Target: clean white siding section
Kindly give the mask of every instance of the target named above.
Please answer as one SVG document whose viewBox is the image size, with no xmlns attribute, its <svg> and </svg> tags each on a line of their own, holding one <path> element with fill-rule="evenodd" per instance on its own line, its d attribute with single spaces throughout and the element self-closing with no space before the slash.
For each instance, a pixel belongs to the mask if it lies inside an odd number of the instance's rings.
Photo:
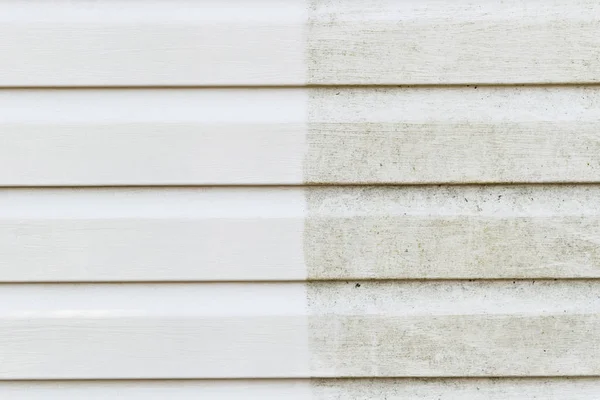
<svg viewBox="0 0 600 400">
<path fill-rule="evenodd" d="M 313 395 L 311 391 L 311 385 L 309 380 L 202 380 L 198 381 L 188 380 L 152 381 L 53 381 L 21 382 L 0 382 L 0 395 L 12 400 L 37 400 L 42 399 L 79 400 L 83 399 L 96 400 L 116 399 L 121 400 L 163 400 L 167 398 L 175 400 L 278 400 L 282 399 L 297 400 L 324 400 L 329 397 Z"/>
<path fill-rule="evenodd" d="M 75 2 L 66 0 L 34 1 L 3 0 L 0 4 L 0 46 L 3 56 L 0 72 L 0 86 L 180 86 L 348 84 L 583 83 L 599 82 L 600 7 L 595 0 L 509 1 L 480 0 L 476 3 L 463 0 L 449 2 L 435 0 L 379 1 L 278 0 L 228 1 L 208 0 Z"/>
<path fill-rule="evenodd" d="M 132 1 L 106 0 L 98 2 L 60 0 L 49 2 L 42 0 L 23 2 L 16 0 L 3 0 L 0 4 L 0 47 L 3 53 L 0 76 L 0 85 L 7 87 L 22 86 L 175 86 L 280 85 L 306 83 L 306 69 L 305 53 L 307 10 L 305 0 L 236 0 L 223 2 L 218 0 Z"/>
<path fill-rule="evenodd" d="M 214 284 L 192 285 L 188 284 L 130 285 L 6 285 L 1 288 L 0 325 L 0 358 L 4 367 L 0 367 L 0 379 L 213 378 L 260 377 L 303 376 L 309 371 L 307 304 L 306 288 L 303 284 L 273 285 L 255 284 Z"/>
<path fill-rule="evenodd" d="M 0 274 L 0 281 L 151 281 L 224 280 L 235 281 L 258 280 L 305 280 L 307 275 L 303 251 L 305 200 L 303 189 L 235 188 L 176 188 L 170 189 L 140 188 L 136 189 L 31 189 L 0 190 Z"/>
<path fill-rule="evenodd" d="M 301 182 L 305 149 L 308 95 L 307 90 L 224 90 L 207 89 L 203 90 L 50 90 L 0 91 L 0 184 L 18 186 L 41 185 L 128 185 L 187 184 L 245 184 Z"/>
</svg>

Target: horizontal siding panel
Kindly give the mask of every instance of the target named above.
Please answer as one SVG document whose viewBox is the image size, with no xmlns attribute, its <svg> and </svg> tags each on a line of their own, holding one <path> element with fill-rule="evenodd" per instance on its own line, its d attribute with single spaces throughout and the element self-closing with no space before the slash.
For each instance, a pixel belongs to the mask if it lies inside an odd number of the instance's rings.
<svg viewBox="0 0 600 400">
<path fill-rule="evenodd" d="M 370 400 L 374 399 L 387 400 L 528 400 L 536 399 L 553 400 L 571 399 L 576 400 L 589 400 L 596 399 L 599 390 L 597 378 L 571 378 L 537 379 L 436 379 L 417 380 L 413 379 L 355 380 L 350 379 L 338 380 L 321 380 L 316 384 L 317 388 L 313 391 L 316 400 Z"/>
<path fill-rule="evenodd" d="M 519 88 L 489 87 L 353 89 L 345 88 L 312 89 L 48 90 L 0 90 L 0 186 L 183 185 L 291 185 L 307 183 L 352 184 L 495 183 L 600 182 L 600 135 L 596 128 L 600 122 L 600 87 L 535 87 Z"/>
<path fill-rule="evenodd" d="M 42 399 L 79 400 L 83 398 L 91 400 L 119 399 L 128 400 L 162 400 L 166 398 L 176 400 L 278 400 L 283 398 L 291 400 L 325 400 L 326 397 L 311 394 L 310 380 L 283 380 L 203 380 L 199 381 L 187 380 L 155 381 L 58 381 L 0 382 L 0 395 L 13 400 L 35 400 Z"/>
<path fill-rule="evenodd" d="M 203 280 L 207 281 L 282 280 L 306 279 L 306 268 L 303 261 L 304 194 L 300 189 L 245 188 L 89 189 L 26 189 L 0 190 L 0 271 L 0 281 L 174 281 Z"/>
<path fill-rule="evenodd" d="M 133 381 L 48 381 L 0 382 L 0 395 L 13 400 L 30 400 L 51 399 L 72 400 L 84 398 L 92 400 L 117 399 L 138 400 L 160 400 L 167 398 L 178 400 L 204 399 L 241 400 L 277 400 L 283 398 L 293 400 L 366 400 L 378 399 L 399 400 L 428 400 L 433 399 L 456 400 L 528 400 L 538 398 L 548 400 L 596 400 L 600 387 L 600 381 L 596 378 L 546 378 L 540 379 L 394 379 L 374 380 L 370 379 L 318 380 L 223 380 Z"/>
<path fill-rule="evenodd" d="M 600 274 L 600 186 L 592 185 L 528 186 L 453 186 L 265 188 L 168 188 L 2 189 L 0 195 L 0 282 L 120 281 L 240 281 L 389 279 L 599 278 Z"/>
<path fill-rule="evenodd" d="M 1 293 L 0 314 L 0 379 L 92 379 L 205 378 L 385 377 L 463 377 L 600 375 L 597 332 L 600 327 L 600 283 L 593 281 L 541 281 L 489 282 L 403 282 L 238 284 L 3 285 Z"/>
<path fill-rule="evenodd" d="M 83 2 L 64 0 L 49 2 L 38 0 L 25 3 L 13 0 L 5 0 L 0 3 L 0 47 L 4 54 L 0 76 L 0 86 L 177 86 L 276 85 L 301 84 L 306 82 L 305 35 L 307 16 L 304 0 L 291 0 L 284 3 L 276 0 L 245 1 L 191 0 L 164 1 L 160 0 Z"/>
<path fill-rule="evenodd" d="M 600 207 L 597 200 L 600 196 L 600 186 L 535 186 L 472 186 L 349 188 L 334 187 L 308 190 L 306 195 L 309 218 L 305 221 L 304 248 L 309 277 L 313 279 L 436 279 L 459 278 L 475 279 L 496 278 L 575 278 L 600 276 Z"/>
<path fill-rule="evenodd" d="M 0 185 L 23 186 L 50 185 L 112 185 L 265 184 L 301 182 L 306 134 L 306 92 L 290 90 L 205 90 L 62 90 L 0 91 L 0 104 L 2 108 L 0 162 Z"/>
<path fill-rule="evenodd" d="M 382 0 L 374 2 L 367 0 L 344 0 L 340 1 L 312 0 L 311 27 L 308 34 L 309 78 L 314 83 L 341 84 L 441 84 L 490 83 L 494 84 L 523 83 L 563 83 L 598 82 L 600 31 L 600 5 L 592 0 L 525 1 L 521 0 L 496 1 L 492 0 L 481 0 L 474 3 L 468 0 L 447 2 L 435 0 Z"/>
<path fill-rule="evenodd" d="M 397 2 L 393 0 L 367 1 L 288 0 L 284 3 L 276 0 L 221 2 L 210 0 L 73 2 L 65 0 L 51 2 L 6 0 L 0 3 L 0 46 L 4 54 L 0 76 L 0 86 L 112 86 L 376 84 L 555 83 L 584 83 L 599 82 L 600 8 L 593 0 L 528 1 L 512 0 L 499 3 L 492 0 L 480 1 L 475 5 L 465 0 L 455 1 L 450 4 L 434 0 Z"/>
<path fill-rule="evenodd" d="M 596 182 L 600 180 L 600 139 L 596 128 L 600 119 L 600 87 L 531 87 L 515 88 L 474 86 L 449 88 L 370 88 L 311 91 L 308 150 L 304 166 L 304 177 L 307 182 L 337 184 L 460 183 L 539 182 Z"/>
</svg>

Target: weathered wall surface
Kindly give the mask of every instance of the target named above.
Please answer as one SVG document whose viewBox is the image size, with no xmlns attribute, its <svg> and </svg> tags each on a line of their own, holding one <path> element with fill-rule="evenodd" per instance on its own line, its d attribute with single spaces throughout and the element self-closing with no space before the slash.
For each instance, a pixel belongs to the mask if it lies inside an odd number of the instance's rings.
<svg viewBox="0 0 600 400">
<path fill-rule="evenodd" d="M 591 0 L 524 1 L 268 0 L 35 1 L 0 1 L 0 397 L 10 399 L 307 399 L 434 399 L 453 400 L 598 399 L 600 384 L 600 108 L 600 6 Z"/>
</svg>

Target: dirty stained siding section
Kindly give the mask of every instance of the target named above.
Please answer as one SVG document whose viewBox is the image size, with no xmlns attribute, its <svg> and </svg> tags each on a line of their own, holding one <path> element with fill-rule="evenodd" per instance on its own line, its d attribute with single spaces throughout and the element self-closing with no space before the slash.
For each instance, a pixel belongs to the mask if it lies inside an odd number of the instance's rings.
<svg viewBox="0 0 600 400">
<path fill-rule="evenodd" d="M 274 0 L 220 2 L 215 0 L 56 2 L 0 1 L 0 48 L 4 53 L 0 75 L 0 396 L 9 399 L 193 399 L 467 399 L 597 399 L 600 388 L 600 200 L 600 91 L 599 87 L 600 7 L 593 0 L 510 1 Z"/>
</svg>

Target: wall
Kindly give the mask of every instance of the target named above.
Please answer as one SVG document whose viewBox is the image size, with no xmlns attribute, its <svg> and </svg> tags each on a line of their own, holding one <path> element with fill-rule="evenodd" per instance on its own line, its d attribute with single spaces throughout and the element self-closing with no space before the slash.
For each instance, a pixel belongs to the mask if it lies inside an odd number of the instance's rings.
<svg viewBox="0 0 600 400">
<path fill-rule="evenodd" d="M 0 396 L 9 399 L 330 399 L 598 399 L 600 383 L 600 185 L 600 20 L 600 5 L 591 0 L 522 1 L 252 0 L 27 1 L 7 0 L 0 4 Z"/>
</svg>

